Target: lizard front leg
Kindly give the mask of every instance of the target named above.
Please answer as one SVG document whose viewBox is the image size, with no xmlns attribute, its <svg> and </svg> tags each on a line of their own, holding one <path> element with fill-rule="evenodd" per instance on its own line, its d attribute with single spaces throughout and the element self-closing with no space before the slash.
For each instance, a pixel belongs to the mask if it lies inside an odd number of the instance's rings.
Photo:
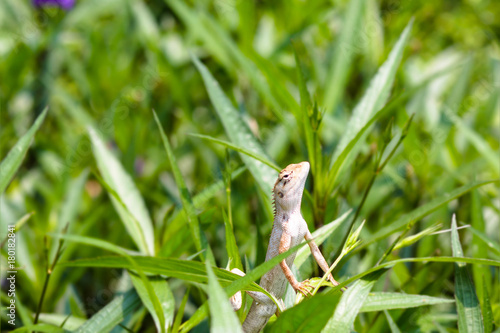
<svg viewBox="0 0 500 333">
<path fill-rule="evenodd" d="M 308 230 L 304 237 L 307 241 L 309 241 L 308 245 L 309 245 L 311 252 L 318 264 L 325 273 L 327 273 L 329 269 L 329 266 L 323 256 L 316 243 L 315 243 L 311 234 Z M 330 272 L 328 278 L 332 284 L 336 286 L 340 284 L 333 278 L 333 277 L 331 273 Z"/>
<path fill-rule="evenodd" d="M 280 266 L 285 276 L 292 286 L 296 292 L 301 292 L 305 296 L 311 295 L 309 288 L 313 288 L 309 284 L 304 281 L 299 283 L 284 259 L 280 262 Z M 290 250 L 291 238 L 290 234 L 287 229 L 287 223 L 284 222 L 282 235 L 280 240 L 279 249 L 280 254 Z"/>
</svg>

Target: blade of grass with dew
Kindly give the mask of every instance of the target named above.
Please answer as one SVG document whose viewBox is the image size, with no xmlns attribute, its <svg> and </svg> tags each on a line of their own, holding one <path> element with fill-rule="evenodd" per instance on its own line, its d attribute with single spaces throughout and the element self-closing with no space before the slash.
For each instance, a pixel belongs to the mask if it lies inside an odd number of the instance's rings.
<svg viewBox="0 0 500 333">
<path fill-rule="evenodd" d="M 441 298 L 423 295 L 416 295 L 400 293 L 384 292 L 375 292 L 370 294 L 361 308 L 359 312 L 365 312 L 398 309 L 403 309 L 424 306 L 438 304 L 455 303 L 454 299 Z"/>
<path fill-rule="evenodd" d="M 455 263 L 455 294 L 458 316 L 458 325 L 460 332 L 472 332 L 477 333 L 484 332 L 484 328 L 480 306 L 479 302 L 476 295 L 475 288 L 471 280 L 465 263 Z M 453 256 L 456 257 L 464 257 L 457 229 L 456 217 L 453 214 L 452 221 L 452 229 L 451 240 Z"/>
<path fill-rule="evenodd" d="M 330 166 L 333 166 L 334 162 L 351 140 L 355 137 L 358 132 L 367 122 L 375 111 L 381 109 L 387 101 L 394 79 L 396 71 L 402 58 L 403 51 L 408 41 L 411 28 L 414 23 L 412 18 L 401 34 L 397 42 L 391 51 L 386 61 L 379 69 L 375 77 L 371 80 L 370 85 L 360 101 L 354 109 L 351 117 L 344 133 L 331 158 Z"/>
<path fill-rule="evenodd" d="M 347 80 L 356 49 L 360 45 L 353 45 L 361 40 L 357 38 L 361 31 L 360 27 L 365 5 L 363 0 L 350 0 L 348 6 L 341 32 L 338 38 L 333 57 L 328 73 L 322 105 L 328 112 L 333 113 L 335 108 L 341 99 L 341 95 L 345 90 Z"/>
<path fill-rule="evenodd" d="M 211 319 L 210 332 L 220 333 L 227 332 L 243 333 L 240 322 L 239 321 L 229 302 L 229 299 L 226 293 L 220 285 L 208 261 L 206 261 L 205 265 L 208 277 L 208 294 L 209 296 L 208 301 Z"/>
<path fill-rule="evenodd" d="M 191 136 L 206 140 L 212 142 L 216 143 L 246 155 L 255 159 L 263 163 L 272 168 L 278 172 L 282 171 L 280 168 L 266 158 L 240 146 L 236 145 L 226 141 L 217 139 L 210 136 L 198 134 L 188 134 Z"/>
<path fill-rule="evenodd" d="M 213 77 L 209 71 L 197 58 L 193 57 L 193 61 L 202 76 L 211 101 L 224 126 L 227 135 L 234 144 L 241 146 L 254 153 L 261 156 L 265 156 L 268 161 L 267 155 L 235 108 L 230 101 L 225 95 L 218 83 Z M 243 154 L 239 154 L 263 192 L 267 194 L 269 204 L 268 209 L 271 209 L 271 195 L 269 190 L 272 189 L 275 180 L 278 174 L 275 170 L 263 163 L 247 156 Z"/>
<path fill-rule="evenodd" d="M 129 216 L 123 207 L 117 201 L 113 196 L 110 196 L 111 200 L 121 219 L 127 231 L 142 253 L 152 255 L 155 253 L 154 244 L 154 236 L 152 222 L 149 215 L 142 197 L 135 185 L 132 179 L 126 172 L 116 157 L 106 147 L 104 142 L 94 128 L 89 125 L 88 130 L 92 145 L 94 155 L 97 162 L 97 165 L 104 180 L 118 195 L 125 206 L 133 217 Z"/>
<path fill-rule="evenodd" d="M 319 332 L 324 328 L 340 299 L 341 293 L 330 295 L 317 295 L 309 299 L 307 299 L 281 313 L 281 314 L 274 323 L 270 325 L 269 332 L 271 333 L 288 332 L 301 332 L 305 333 L 310 332 Z"/>
<path fill-rule="evenodd" d="M 44 120 L 48 111 L 48 108 L 45 108 L 43 112 L 38 116 L 34 123 L 31 127 L 16 143 L 11 149 L 7 155 L 0 164 L 0 196 L 4 192 L 11 180 L 14 176 L 20 166 L 29 147 L 36 133 L 40 127 Z"/>
<path fill-rule="evenodd" d="M 415 220 L 419 220 L 436 210 L 443 205 L 465 194 L 474 189 L 497 181 L 477 181 L 463 186 L 452 191 L 444 194 L 423 205 L 409 213 L 404 215 L 395 221 L 384 227 L 383 227 L 373 234 L 370 239 L 365 242 L 353 252 L 355 252 L 394 233 L 403 228 L 409 223 Z"/>
<path fill-rule="evenodd" d="M 354 321 L 358 313 L 375 283 L 387 269 L 381 269 L 368 275 L 357 281 L 343 293 L 333 315 L 328 322 L 322 332 L 336 332 L 343 333 L 341 332 L 349 333 L 353 327 Z"/>
<path fill-rule="evenodd" d="M 153 110 L 154 118 L 160 132 L 161 138 L 166 151 L 169 162 L 177 185 L 179 189 L 181 199 L 188 223 L 197 251 L 201 251 L 204 247 L 202 243 L 202 233 L 195 207 L 194 207 L 191 196 L 188 190 L 183 177 L 177 164 L 176 159 L 168 139 L 158 118 L 155 111 Z"/>
<path fill-rule="evenodd" d="M 135 290 L 132 289 L 125 293 L 117 296 L 108 304 L 100 310 L 75 331 L 76 333 L 97 332 L 104 333 L 109 332 L 137 309 L 141 303 L 140 299 Z"/>
</svg>

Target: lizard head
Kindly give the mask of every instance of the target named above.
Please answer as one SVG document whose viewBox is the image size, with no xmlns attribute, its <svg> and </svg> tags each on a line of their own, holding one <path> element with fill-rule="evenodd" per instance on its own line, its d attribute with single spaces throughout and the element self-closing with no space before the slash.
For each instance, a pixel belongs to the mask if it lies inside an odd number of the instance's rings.
<svg viewBox="0 0 500 333">
<path fill-rule="evenodd" d="M 309 162 L 302 162 L 297 164 L 291 164 L 281 171 L 273 189 L 273 196 L 275 205 L 285 210 L 293 209 L 298 206 L 300 210 L 300 204 L 305 184 L 310 168 Z"/>
</svg>

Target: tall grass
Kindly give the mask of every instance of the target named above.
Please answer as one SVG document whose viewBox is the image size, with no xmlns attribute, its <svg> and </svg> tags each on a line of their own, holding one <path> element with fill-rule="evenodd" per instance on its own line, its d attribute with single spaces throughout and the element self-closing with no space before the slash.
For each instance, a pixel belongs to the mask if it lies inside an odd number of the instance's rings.
<svg viewBox="0 0 500 333">
<path fill-rule="evenodd" d="M 8 260 L 7 227 L 16 225 L 16 326 L 10 325 L 5 306 L 11 298 L 5 288 L 0 292 L 2 331 L 165 332 L 238 331 L 252 300 L 243 292 L 243 308 L 233 314 L 226 299 L 240 291 L 263 291 L 257 280 L 292 251 L 297 251 L 294 274 L 317 285 L 313 297 L 302 299 L 289 287 L 282 302 L 271 296 L 281 311 L 266 325 L 265 332 L 384 332 L 433 331 L 494 332 L 500 329 L 500 205 L 499 198 L 500 58 L 495 15 L 500 9 L 495 2 L 448 3 L 365 1 L 295 1 L 289 2 L 141 0 L 112 1 L 82 0 L 69 12 L 56 8 L 35 9 L 30 2 L 7 0 L 0 2 L 0 218 L 3 287 Z M 304 244 L 264 263 L 272 221 L 271 189 L 281 167 L 304 160 L 312 164 L 301 210 L 312 232 L 341 286 L 321 285 L 321 275 Z M 246 272 L 243 278 L 228 271 L 236 267 Z"/>
</svg>

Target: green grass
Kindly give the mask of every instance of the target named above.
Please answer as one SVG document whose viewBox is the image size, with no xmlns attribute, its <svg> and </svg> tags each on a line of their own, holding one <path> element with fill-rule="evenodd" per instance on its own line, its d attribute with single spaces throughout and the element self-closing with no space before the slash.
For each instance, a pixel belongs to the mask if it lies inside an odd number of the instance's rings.
<svg viewBox="0 0 500 333">
<path fill-rule="evenodd" d="M 252 300 L 243 293 L 244 307 L 233 315 L 224 300 L 239 291 L 260 291 L 259 278 L 280 261 L 263 262 L 272 224 L 271 190 L 279 170 L 291 163 L 309 160 L 311 167 L 301 210 L 316 240 L 341 286 L 316 288 L 315 296 L 304 300 L 288 288 L 281 315 L 270 319 L 265 332 L 418 332 L 500 332 L 500 88 L 499 6 L 493 1 L 445 2 L 400 2 L 375 0 L 264 2 L 220 0 L 214 2 L 167 0 L 80 0 L 68 13 L 56 8 L 34 9 L 29 1 L 0 1 L 0 231 L 2 275 L 1 320 L 2 331 L 180 332 L 238 331 Z M 10 299 L 5 278 L 9 257 L 8 225 L 15 225 L 16 253 L 16 326 L 9 325 L 6 308 Z M 299 247 L 295 263 L 297 278 L 319 286 L 322 274 L 311 258 L 308 246 Z M 227 271 L 236 266 L 246 272 L 244 279 Z"/>
</svg>

